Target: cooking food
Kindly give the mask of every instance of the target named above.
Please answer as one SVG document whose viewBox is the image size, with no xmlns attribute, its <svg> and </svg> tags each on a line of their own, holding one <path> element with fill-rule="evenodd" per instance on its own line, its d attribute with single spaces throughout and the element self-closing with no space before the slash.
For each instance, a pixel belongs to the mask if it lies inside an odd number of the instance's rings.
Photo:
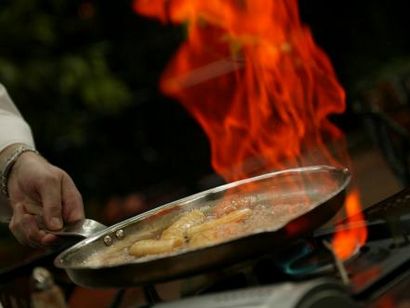
<svg viewBox="0 0 410 308">
<path fill-rule="evenodd" d="M 185 214 L 175 222 L 171 226 L 164 230 L 161 236 L 161 239 L 174 239 L 182 245 L 185 240 L 185 235 L 188 230 L 194 226 L 202 223 L 206 219 L 205 214 L 201 210 L 195 209 Z"/>
<path fill-rule="evenodd" d="M 163 222 L 157 219 L 152 223 L 147 224 L 145 229 L 141 229 L 137 232 L 129 233 L 126 238 L 106 248 L 104 254 L 95 253 L 89 256 L 85 263 L 93 266 L 112 265 L 135 261 L 145 261 L 158 257 L 214 245 L 219 243 L 224 242 L 263 230 L 274 230 L 282 226 L 294 217 L 308 211 L 311 203 L 302 195 L 298 201 L 292 197 L 292 203 L 285 203 L 277 196 L 274 203 L 264 195 L 246 195 L 242 196 L 234 195 L 217 201 L 210 201 L 197 208 L 192 208 L 169 218 L 164 218 Z M 229 202 L 231 206 L 226 206 Z"/>
<path fill-rule="evenodd" d="M 129 253 L 137 257 L 153 254 L 157 254 L 169 252 L 182 245 L 182 242 L 178 242 L 177 240 L 173 239 L 161 239 L 157 240 L 153 239 L 149 239 L 143 240 L 138 241 L 132 245 L 129 249 Z"/>
<path fill-rule="evenodd" d="M 217 242 L 223 239 L 230 238 L 236 235 L 240 234 L 243 229 L 243 225 L 240 223 L 230 223 L 216 226 L 212 228 L 193 234 L 189 241 L 189 247 L 194 248 L 209 245 Z"/>
<path fill-rule="evenodd" d="M 237 235 L 240 230 L 239 223 L 249 217 L 252 211 L 248 208 L 236 210 L 216 219 L 210 218 L 205 222 L 206 216 L 201 210 L 197 209 L 190 211 L 182 216 L 170 226 L 162 232 L 161 236 L 157 239 L 146 239 L 135 242 L 128 250 L 129 254 L 138 257 L 170 252 L 181 247 L 196 247 L 213 243 L 226 239 L 228 234 L 234 235 L 236 230 Z M 231 232 L 224 232 L 225 229 Z M 227 227 L 231 224 L 231 228 Z"/>
<path fill-rule="evenodd" d="M 160 239 L 147 239 L 138 241 L 133 244 L 129 249 L 129 254 L 138 257 L 147 255 L 164 253 L 169 252 L 183 245 L 185 241 L 185 234 L 188 229 L 196 225 L 201 223 L 205 220 L 205 216 L 203 212 L 199 210 L 193 210 L 183 215 L 175 222 L 170 226 L 162 232 Z"/>
<path fill-rule="evenodd" d="M 242 221 L 250 216 L 251 212 L 252 212 L 250 209 L 246 208 L 242 209 L 231 212 L 228 214 L 217 219 L 213 219 L 206 222 L 202 224 L 195 226 L 191 228 L 187 229 L 187 237 L 190 238 L 197 233 L 205 231 L 209 229 L 215 228 L 224 224 L 225 224 Z"/>
</svg>

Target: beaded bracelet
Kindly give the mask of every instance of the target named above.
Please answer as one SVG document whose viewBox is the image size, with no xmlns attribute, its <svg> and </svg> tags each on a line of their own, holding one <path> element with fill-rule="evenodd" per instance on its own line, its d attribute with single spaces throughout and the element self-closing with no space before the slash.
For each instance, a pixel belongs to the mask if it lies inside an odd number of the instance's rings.
<svg viewBox="0 0 410 308">
<path fill-rule="evenodd" d="M 10 156 L 6 161 L 3 169 L 0 175 L 0 190 L 2 194 L 8 198 L 9 197 L 8 186 L 8 182 L 9 178 L 12 168 L 16 162 L 20 155 L 26 152 L 33 152 L 38 154 L 40 153 L 31 147 L 26 145 L 20 145 Z"/>
</svg>

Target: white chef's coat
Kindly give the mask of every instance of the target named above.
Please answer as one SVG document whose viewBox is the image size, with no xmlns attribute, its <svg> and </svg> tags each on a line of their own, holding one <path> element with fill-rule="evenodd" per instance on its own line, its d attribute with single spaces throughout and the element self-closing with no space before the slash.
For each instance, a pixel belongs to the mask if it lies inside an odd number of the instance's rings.
<svg viewBox="0 0 410 308">
<path fill-rule="evenodd" d="M 0 152 L 9 145 L 16 143 L 23 143 L 34 147 L 34 143 L 33 138 L 30 127 L 23 118 L 17 108 L 12 101 L 3 85 L 0 82 Z"/>
</svg>

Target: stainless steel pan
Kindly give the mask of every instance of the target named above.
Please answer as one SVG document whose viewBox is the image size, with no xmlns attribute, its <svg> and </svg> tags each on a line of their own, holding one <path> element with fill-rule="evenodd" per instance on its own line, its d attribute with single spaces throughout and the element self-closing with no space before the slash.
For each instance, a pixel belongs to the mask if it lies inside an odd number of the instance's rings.
<svg viewBox="0 0 410 308">
<path fill-rule="evenodd" d="M 90 287 L 118 287 L 142 285 L 150 283 L 165 281 L 221 267 L 267 253 L 273 253 L 284 248 L 289 241 L 307 234 L 326 222 L 338 211 L 343 204 L 345 196 L 345 190 L 350 180 L 349 170 L 326 166 L 312 166 L 270 173 L 217 187 L 164 205 L 104 229 L 97 225 L 99 231 L 59 254 L 55 260 L 55 266 L 65 269 L 71 279 L 79 285 Z M 127 256 L 127 248 L 134 242 L 140 239 L 148 238 L 166 227 L 185 211 L 197 208 L 214 208 L 227 200 L 231 202 L 245 202 L 247 207 L 252 207 L 258 204 L 265 204 L 269 206 L 284 207 L 289 211 L 294 211 L 296 216 L 283 220 L 274 221 L 247 234 L 217 244 L 190 250 L 180 250 L 169 254 L 146 257 L 138 259 Z M 88 224 L 87 232 L 92 233 L 93 227 Z M 302 203 L 304 208 L 295 208 Z"/>
</svg>

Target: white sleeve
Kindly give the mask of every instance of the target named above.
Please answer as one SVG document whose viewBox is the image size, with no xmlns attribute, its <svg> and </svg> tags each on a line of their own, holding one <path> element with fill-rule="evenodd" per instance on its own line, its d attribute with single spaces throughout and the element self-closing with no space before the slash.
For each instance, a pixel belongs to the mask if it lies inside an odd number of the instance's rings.
<svg viewBox="0 0 410 308">
<path fill-rule="evenodd" d="M 3 85 L 0 82 L 0 152 L 9 145 L 16 143 L 23 143 L 34 147 L 34 142 L 30 127 L 23 118 L 17 108 L 12 101 Z"/>
</svg>

